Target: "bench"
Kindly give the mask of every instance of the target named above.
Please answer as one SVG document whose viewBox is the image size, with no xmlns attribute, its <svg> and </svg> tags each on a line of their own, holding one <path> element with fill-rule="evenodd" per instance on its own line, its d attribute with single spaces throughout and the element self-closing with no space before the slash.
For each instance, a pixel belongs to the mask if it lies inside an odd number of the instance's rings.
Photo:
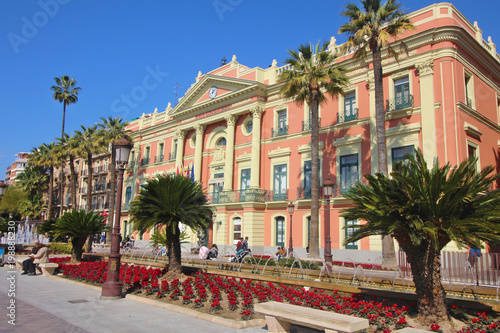
<svg viewBox="0 0 500 333">
<path fill-rule="evenodd" d="M 52 275 L 53 275 L 55 271 L 58 267 L 58 264 L 54 263 L 41 263 L 35 265 L 35 269 L 45 276 Z M 17 269 L 22 270 L 23 266 L 23 261 L 29 258 L 30 257 L 21 257 L 15 259 Z"/>
<path fill-rule="evenodd" d="M 289 332 L 291 324 L 304 326 L 320 330 L 324 330 L 325 333 L 344 332 L 358 332 L 369 328 L 369 320 L 367 319 L 315 309 L 273 301 L 255 304 L 254 311 L 265 315 L 267 326 L 269 332 Z"/>
</svg>

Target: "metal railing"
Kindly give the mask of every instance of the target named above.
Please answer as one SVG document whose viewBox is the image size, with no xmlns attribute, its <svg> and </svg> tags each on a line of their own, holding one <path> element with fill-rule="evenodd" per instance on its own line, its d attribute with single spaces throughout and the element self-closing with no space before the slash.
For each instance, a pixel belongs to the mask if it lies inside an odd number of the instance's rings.
<svg viewBox="0 0 500 333">
<path fill-rule="evenodd" d="M 272 137 L 276 137 L 286 135 L 288 134 L 288 125 L 285 125 L 285 126 L 277 128 L 278 129 L 272 128 Z"/>
<path fill-rule="evenodd" d="M 413 95 L 409 94 L 410 95 L 395 98 L 386 100 L 386 110 L 387 112 L 399 110 L 406 108 L 413 107 L 414 103 L 414 100 Z"/>
<path fill-rule="evenodd" d="M 246 189 L 244 190 L 224 191 L 212 193 L 207 195 L 208 202 L 213 204 L 224 203 L 247 202 L 265 202 L 265 190 L 259 189 Z"/>
<path fill-rule="evenodd" d="M 265 201 L 281 201 L 288 200 L 289 196 L 289 191 L 287 188 L 285 191 L 281 190 L 266 190 L 265 199 Z"/>
<path fill-rule="evenodd" d="M 308 131 L 312 129 L 312 124 L 310 120 L 308 121 L 302 121 L 302 131 Z M 318 122 L 320 128 L 321 126 L 321 118 L 318 118 Z"/>
<path fill-rule="evenodd" d="M 154 161 L 154 163 L 163 162 L 164 158 L 164 155 L 158 155 L 160 156 L 155 156 Z"/>
<path fill-rule="evenodd" d="M 171 153 L 173 152 L 169 153 L 169 160 L 175 160 L 176 158 L 176 153 Z"/>
<path fill-rule="evenodd" d="M 149 165 L 149 161 L 150 161 L 149 157 L 147 158 L 145 158 L 141 159 L 141 161 L 140 165 L 142 166 Z"/>
<path fill-rule="evenodd" d="M 358 113 L 359 109 L 358 108 L 354 108 L 354 109 L 347 111 L 345 109 L 343 113 L 337 113 L 337 123 L 342 123 L 358 119 Z"/>
</svg>

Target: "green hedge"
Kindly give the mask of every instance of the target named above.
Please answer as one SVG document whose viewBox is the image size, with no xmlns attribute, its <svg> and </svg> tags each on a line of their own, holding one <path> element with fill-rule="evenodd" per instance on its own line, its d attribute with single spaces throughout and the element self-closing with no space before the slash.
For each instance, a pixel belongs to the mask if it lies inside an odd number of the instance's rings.
<svg viewBox="0 0 500 333">
<path fill-rule="evenodd" d="M 64 243 L 51 243 L 50 248 L 51 251 L 56 252 L 67 254 L 71 254 L 72 252 L 72 247 L 70 244 Z"/>
</svg>

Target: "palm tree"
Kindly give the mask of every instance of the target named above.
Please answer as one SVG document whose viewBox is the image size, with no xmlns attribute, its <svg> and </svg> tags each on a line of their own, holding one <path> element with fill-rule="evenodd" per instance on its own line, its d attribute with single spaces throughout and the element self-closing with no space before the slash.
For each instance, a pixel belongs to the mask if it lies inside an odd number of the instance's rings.
<svg viewBox="0 0 500 333">
<path fill-rule="evenodd" d="M 361 9 L 352 2 L 345 6 L 345 10 L 340 13 L 350 20 L 339 28 L 339 33 L 347 33 L 348 39 L 341 49 L 345 53 L 354 50 L 354 58 L 365 58 L 367 49 L 371 49 L 374 74 L 375 95 L 376 127 L 378 150 L 378 157 L 379 171 L 387 176 L 387 154 L 385 130 L 385 120 L 382 63 L 382 48 L 387 47 L 390 54 L 398 56 L 390 46 L 391 39 L 406 31 L 414 30 L 414 26 L 400 8 L 400 4 L 395 0 L 388 0 L 382 5 L 379 0 L 361 0 L 364 9 Z M 390 236 L 385 234 L 382 245 L 383 257 L 389 267 L 396 267 L 394 245 Z"/>
<path fill-rule="evenodd" d="M 78 176 L 75 170 L 74 162 L 76 157 L 79 144 L 79 142 L 65 133 L 64 133 L 62 137 L 57 139 L 57 147 L 56 151 L 60 160 L 67 161 L 69 160 L 70 176 L 72 207 L 75 207 L 76 203 L 77 195 L 77 186 Z M 63 213 L 63 207 L 61 204 L 60 217 Z M 62 180 L 61 182 L 61 192 L 62 190 Z"/>
<path fill-rule="evenodd" d="M 33 218 L 40 218 L 44 203 L 43 200 L 43 195 L 41 194 L 28 194 L 25 200 L 21 202 L 19 207 L 20 209 L 20 213 L 25 216 L 29 216 Z"/>
<path fill-rule="evenodd" d="M 96 234 L 106 231 L 107 229 L 104 219 L 98 212 L 72 209 L 72 211 L 64 214 L 61 218 L 57 220 L 54 227 L 56 236 L 68 236 L 71 238 L 72 248 L 72 261 L 81 261 L 84 246 L 87 238 L 91 238 Z"/>
<path fill-rule="evenodd" d="M 53 210 L 52 212 L 53 200 L 54 168 L 55 162 L 54 158 L 55 152 L 55 144 L 53 143 L 46 144 L 44 143 L 37 148 L 33 148 L 29 157 L 28 163 L 37 166 L 47 168 L 49 173 L 49 186 L 47 214 L 47 219 L 53 219 Z"/>
<path fill-rule="evenodd" d="M 284 82 L 281 88 L 281 94 L 287 98 L 293 98 L 298 105 L 302 105 L 306 102 L 311 107 L 311 179 L 311 224 L 309 244 L 309 256 L 314 257 L 319 257 L 319 154 L 318 150 L 319 138 L 319 128 L 318 111 L 319 105 L 327 100 L 323 91 L 334 97 L 343 92 L 343 87 L 347 85 L 348 80 L 343 67 L 333 66 L 336 58 L 334 54 L 327 50 L 327 42 L 321 48 L 319 42 L 315 48 L 311 45 L 302 45 L 296 50 L 287 51 L 290 57 L 283 62 L 290 65 L 292 69 L 281 72 L 279 76 L 279 81 Z"/>
<path fill-rule="evenodd" d="M 59 77 L 55 77 L 54 80 L 57 84 L 49 88 L 54 92 L 53 95 L 54 101 L 62 102 L 63 104 L 62 136 L 64 136 L 65 130 L 65 122 L 66 106 L 70 104 L 76 103 L 78 100 L 77 94 L 81 91 L 81 88 L 74 85 L 78 84 L 74 78 L 70 78 L 66 75 Z"/>
<path fill-rule="evenodd" d="M 17 185 L 24 191 L 29 193 L 33 195 L 38 194 L 42 194 L 46 190 L 49 180 L 49 176 L 47 173 L 45 168 L 41 166 L 37 166 L 31 163 L 27 163 L 29 164 L 24 168 L 23 173 L 16 176 Z"/>
<path fill-rule="evenodd" d="M 346 244 L 368 236 L 392 234 L 406 254 L 412 270 L 416 291 L 419 315 L 419 320 L 426 324 L 448 319 L 445 301 L 445 292 L 441 283 L 440 260 L 441 250 L 453 240 L 459 248 L 465 246 L 483 248 L 483 242 L 500 243 L 500 226 L 499 222 L 500 204 L 500 189 L 490 191 L 492 184 L 500 175 L 493 175 L 494 169 L 491 165 L 477 173 L 476 160 L 470 159 L 453 168 L 448 164 L 440 168 L 437 159 L 430 171 L 421 152 L 417 151 L 415 156 L 407 155 L 408 163 L 397 163 L 390 177 L 380 173 L 374 175 L 366 175 L 369 185 L 358 183 L 345 196 L 354 202 L 354 206 L 344 211 L 341 215 L 349 220 L 361 219 L 368 222 L 361 225 L 351 226 L 354 230 L 352 236 L 345 240 Z"/>
<path fill-rule="evenodd" d="M 132 143 L 133 139 L 126 129 L 128 122 L 123 122 L 123 119 L 118 117 L 113 118 L 108 116 L 108 119 L 101 117 L 102 123 L 97 124 L 100 128 L 99 135 L 102 145 L 107 146 L 111 143 L 111 153 L 110 170 L 111 174 L 110 187 L 111 191 L 110 196 L 108 221 L 109 225 L 113 225 L 113 220 L 115 205 L 116 193 L 116 187 L 115 183 L 116 175 L 116 158 L 114 146 L 115 142 L 122 139 L 126 139 Z M 106 237 L 106 239 L 111 239 L 111 237 Z"/>
<path fill-rule="evenodd" d="M 88 178 L 87 181 L 87 204 L 86 210 L 89 211 L 91 210 L 92 197 L 92 182 L 93 172 L 92 168 L 93 160 L 93 155 L 104 151 L 103 147 L 99 144 L 98 140 L 97 125 L 95 125 L 88 127 L 81 125 L 81 131 L 75 131 L 74 140 L 78 141 L 78 146 L 76 149 L 77 155 L 87 159 Z"/>
<path fill-rule="evenodd" d="M 182 273 L 179 223 L 183 223 L 195 231 L 204 230 L 211 218 L 212 212 L 208 205 L 204 192 L 199 182 L 193 182 L 188 178 L 181 175 L 159 175 L 154 178 L 146 181 L 135 200 L 131 203 L 130 212 L 134 222 L 134 229 L 139 231 L 142 234 L 155 226 L 166 228 L 167 247 L 169 262 L 169 274 L 176 275 Z"/>
</svg>

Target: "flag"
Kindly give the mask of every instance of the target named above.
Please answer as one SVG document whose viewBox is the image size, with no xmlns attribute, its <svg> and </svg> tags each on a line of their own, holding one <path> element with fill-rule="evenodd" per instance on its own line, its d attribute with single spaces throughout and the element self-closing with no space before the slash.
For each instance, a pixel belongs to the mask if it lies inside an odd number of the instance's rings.
<svg viewBox="0 0 500 333">
<path fill-rule="evenodd" d="M 180 173 L 183 177 L 184 173 L 183 175 L 183 169 L 181 164 L 180 169 Z"/>
<path fill-rule="evenodd" d="M 179 166 L 176 166 L 176 173 L 179 174 Z"/>
<path fill-rule="evenodd" d="M 194 168 L 194 164 L 191 169 L 191 179 L 193 183 L 195 181 Z"/>
</svg>

